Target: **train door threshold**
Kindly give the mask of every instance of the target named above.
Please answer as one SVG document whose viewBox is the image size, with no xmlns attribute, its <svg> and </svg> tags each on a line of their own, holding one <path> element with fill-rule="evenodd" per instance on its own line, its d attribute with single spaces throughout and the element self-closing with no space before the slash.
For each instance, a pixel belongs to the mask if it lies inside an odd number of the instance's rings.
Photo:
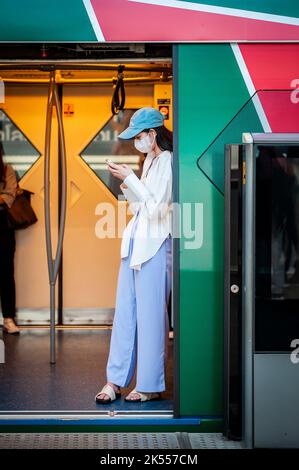
<svg viewBox="0 0 299 470">
<path fill-rule="evenodd" d="M 7 426 L 29 426 L 42 425 L 49 426 L 72 425 L 88 426 L 97 425 L 111 425 L 115 426 L 120 425 L 137 425 L 147 426 L 151 425 L 158 426 L 199 426 L 201 421 L 199 416 L 191 416 L 175 418 L 173 414 L 169 412 L 143 412 L 133 411 L 135 412 L 123 411 L 119 412 L 115 411 L 103 411 L 96 413 L 72 412 L 25 412 L 4 412 L 0 413 L 0 427 Z"/>
</svg>

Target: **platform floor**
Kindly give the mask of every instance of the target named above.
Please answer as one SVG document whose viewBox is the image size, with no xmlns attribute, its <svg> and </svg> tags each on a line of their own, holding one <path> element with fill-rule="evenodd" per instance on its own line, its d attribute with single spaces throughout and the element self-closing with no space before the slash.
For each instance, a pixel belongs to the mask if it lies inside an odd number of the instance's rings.
<svg viewBox="0 0 299 470">
<path fill-rule="evenodd" d="M 123 399 L 135 385 L 135 375 L 130 387 L 122 389 L 123 394 L 122 399 L 114 402 L 110 405 L 96 405 L 94 397 L 105 383 L 106 379 L 105 369 L 109 351 L 111 329 L 76 328 L 56 330 L 56 341 L 57 361 L 55 365 L 49 365 L 49 329 L 43 328 L 23 328 L 19 336 L 3 334 L 5 345 L 5 364 L 0 364 L 0 413 L 7 411 L 107 411 L 111 410 L 146 411 L 157 410 L 165 412 L 173 410 L 173 340 L 169 339 L 169 348 L 166 383 L 166 391 L 162 393 L 163 400 L 141 403 L 127 403 Z"/>
<path fill-rule="evenodd" d="M 178 432 L 174 433 L 66 433 L 48 433 L 0 434 L 0 449 L 242 449 L 242 443 L 235 441 L 230 441 L 226 439 L 220 433 L 195 433 Z"/>
</svg>

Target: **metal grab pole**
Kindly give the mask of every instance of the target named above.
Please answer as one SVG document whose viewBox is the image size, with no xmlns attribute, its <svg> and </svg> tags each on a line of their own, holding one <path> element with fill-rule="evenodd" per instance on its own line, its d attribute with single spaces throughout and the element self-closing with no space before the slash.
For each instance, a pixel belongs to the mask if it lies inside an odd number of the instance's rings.
<svg viewBox="0 0 299 470">
<path fill-rule="evenodd" d="M 67 183 L 66 157 L 64 131 L 63 127 L 62 114 L 55 81 L 55 71 L 50 71 L 50 77 L 48 97 L 46 125 L 45 148 L 44 182 L 45 192 L 45 222 L 46 242 L 48 269 L 50 288 L 50 364 L 56 364 L 55 338 L 55 288 L 61 257 L 63 239 L 65 227 L 66 209 Z M 55 259 L 53 259 L 52 252 L 51 226 L 50 207 L 50 155 L 51 133 L 51 127 L 52 113 L 54 102 L 56 107 L 58 121 L 59 137 L 62 159 L 62 167 L 61 207 L 59 225 L 59 233 Z"/>
</svg>

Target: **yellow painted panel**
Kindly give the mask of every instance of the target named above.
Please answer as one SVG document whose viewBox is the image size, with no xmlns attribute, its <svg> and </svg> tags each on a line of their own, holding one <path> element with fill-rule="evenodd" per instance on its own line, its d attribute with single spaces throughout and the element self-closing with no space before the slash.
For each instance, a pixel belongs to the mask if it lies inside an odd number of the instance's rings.
<svg viewBox="0 0 299 470">
<path fill-rule="evenodd" d="M 64 117 L 64 122 L 68 163 L 68 186 L 69 190 L 67 212 L 66 229 L 64 241 L 64 308 L 114 308 L 118 272 L 120 261 L 120 248 L 121 238 L 97 238 L 95 231 L 95 225 L 99 218 L 95 213 L 96 207 L 100 202 L 109 202 L 117 206 L 117 200 L 82 159 L 79 155 L 82 151 L 111 117 L 111 109 L 112 87 L 95 85 L 82 86 L 76 85 L 65 85 L 63 95 L 63 103 L 70 105 L 73 113 Z M 153 85 L 142 85 L 126 86 L 126 108 L 139 108 L 145 106 L 153 106 Z"/>
<path fill-rule="evenodd" d="M 34 192 L 31 199 L 33 208 L 38 218 L 38 222 L 25 230 L 16 230 L 15 276 L 17 309 L 40 309 L 49 308 L 50 300 L 45 238 L 44 205 L 44 156 L 43 158 L 45 135 L 47 96 L 48 90 L 46 85 L 10 85 L 5 86 L 5 102 L 1 107 L 15 124 L 42 155 L 20 181 L 20 186 Z M 57 125 L 56 118 L 53 118 L 52 124 L 51 159 L 51 209 L 52 227 L 53 249 L 55 254 L 57 239 L 58 195 L 57 185 L 58 181 L 58 165 L 57 160 L 58 156 Z"/>
</svg>

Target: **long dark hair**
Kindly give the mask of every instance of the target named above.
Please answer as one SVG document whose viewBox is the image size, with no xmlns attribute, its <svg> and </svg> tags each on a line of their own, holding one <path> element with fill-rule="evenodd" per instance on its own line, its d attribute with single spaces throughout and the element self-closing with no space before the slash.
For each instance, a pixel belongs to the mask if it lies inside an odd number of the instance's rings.
<svg viewBox="0 0 299 470">
<path fill-rule="evenodd" d="M 158 147 L 162 150 L 166 150 L 173 151 L 173 132 L 169 130 L 163 125 L 163 126 L 152 128 L 150 128 L 155 130 L 157 134 L 156 136 L 156 140 Z M 145 130 L 143 131 L 148 133 L 151 129 L 143 129 Z"/>
<path fill-rule="evenodd" d="M 5 167 L 3 159 L 4 151 L 3 146 L 1 140 L 0 142 L 0 182 L 5 181 Z"/>
</svg>

